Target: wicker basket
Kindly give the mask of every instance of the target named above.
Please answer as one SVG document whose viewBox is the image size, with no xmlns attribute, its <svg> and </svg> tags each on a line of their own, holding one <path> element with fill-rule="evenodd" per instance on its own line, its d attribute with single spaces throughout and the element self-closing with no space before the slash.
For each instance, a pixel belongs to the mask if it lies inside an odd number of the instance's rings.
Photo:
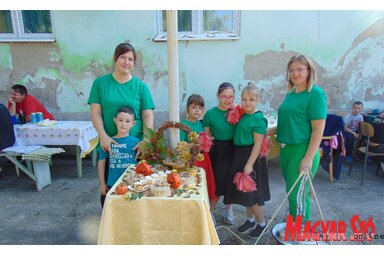
<svg viewBox="0 0 384 256">
<path fill-rule="evenodd" d="M 173 169 L 182 170 L 186 170 L 193 167 L 193 166 L 198 154 L 200 153 L 200 149 L 199 140 L 196 140 L 192 142 L 191 141 L 192 145 L 190 147 L 190 155 L 191 155 L 188 161 L 182 162 L 175 162 L 174 160 L 162 159 L 160 163 Z M 163 133 L 166 129 L 170 128 L 174 128 L 179 129 L 183 131 L 188 135 L 192 132 L 191 128 L 186 125 L 182 124 L 178 122 L 166 121 L 168 122 L 163 123 L 158 129 L 156 133 L 156 138 L 159 139 L 163 137 Z"/>
</svg>

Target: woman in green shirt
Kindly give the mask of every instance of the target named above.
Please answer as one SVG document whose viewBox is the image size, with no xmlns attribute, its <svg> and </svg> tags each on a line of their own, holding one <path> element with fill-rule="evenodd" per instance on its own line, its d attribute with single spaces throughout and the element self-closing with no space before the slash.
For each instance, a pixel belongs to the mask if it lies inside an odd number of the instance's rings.
<svg viewBox="0 0 384 256">
<path fill-rule="evenodd" d="M 109 151 L 111 154 L 111 143 L 117 144 L 111 137 L 117 133 L 117 129 L 113 119 L 118 109 L 122 106 L 129 106 L 134 110 L 136 118 L 136 125 L 131 130 L 130 134 L 140 139 L 142 138 L 144 125 L 153 129 L 153 109 L 155 108 L 150 91 L 146 85 L 140 80 L 131 74 L 136 60 L 136 52 L 132 45 L 128 43 L 121 43 L 116 47 L 113 58 L 114 62 L 114 69 L 112 73 L 97 78 L 93 83 L 88 101 L 91 106 L 91 119 L 100 139 L 100 145 L 104 151 Z"/>
<path fill-rule="evenodd" d="M 108 151 L 112 156 L 111 144 L 119 144 L 111 137 L 117 134 L 117 128 L 114 119 L 115 115 L 120 107 L 125 106 L 132 108 L 135 114 L 136 124 L 130 129 L 130 135 L 142 139 L 143 135 L 143 129 L 144 125 L 153 129 L 153 109 L 155 108 L 150 91 L 146 85 L 140 80 L 131 74 L 136 60 L 136 52 L 132 45 L 128 43 L 121 43 L 116 47 L 113 58 L 114 62 L 114 69 L 112 73 L 97 78 L 93 83 L 88 101 L 91 107 L 91 118 L 93 125 L 98 133 L 100 141 L 100 146 L 104 151 Z M 106 158 L 105 179 L 107 180 L 108 174 L 109 158 Z M 103 198 L 101 195 L 101 203 L 103 207 Z M 135 159 L 135 161 L 139 153 L 138 149 Z M 136 150 L 137 146 L 133 149 Z"/>
<path fill-rule="evenodd" d="M 278 120 L 277 127 L 268 131 L 268 135 L 278 134 L 276 140 L 281 144 L 280 157 L 281 170 L 286 183 L 286 192 L 290 190 L 302 171 L 309 170 L 313 179 L 318 169 L 320 159 L 319 152 L 319 148 L 322 138 L 325 125 L 327 109 L 326 102 L 326 96 L 322 89 L 314 84 L 316 73 L 314 65 L 310 58 L 304 55 L 295 55 L 289 61 L 287 67 L 288 92 L 278 111 Z M 295 218 L 297 214 L 297 194 L 300 186 L 298 182 L 296 186 L 288 198 L 289 202 L 289 213 Z M 310 220 L 310 208 L 309 185 L 308 183 L 303 196 L 304 208 L 301 214 L 305 219 Z"/>
</svg>

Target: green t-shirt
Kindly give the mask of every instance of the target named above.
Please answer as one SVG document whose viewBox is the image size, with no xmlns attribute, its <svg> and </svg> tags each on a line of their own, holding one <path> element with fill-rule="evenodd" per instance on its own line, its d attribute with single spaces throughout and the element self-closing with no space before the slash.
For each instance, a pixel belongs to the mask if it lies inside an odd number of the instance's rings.
<svg viewBox="0 0 384 256">
<path fill-rule="evenodd" d="M 93 83 L 88 101 L 88 104 L 100 104 L 101 106 L 102 115 L 105 131 L 110 136 L 115 136 L 117 133 L 117 129 L 113 119 L 116 114 L 118 109 L 123 106 L 130 106 L 134 111 L 136 124 L 130 129 L 130 135 L 141 139 L 143 132 L 142 111 L 155 108 L 150 91 L 144 82 L 133 76 L 130 81 L 121 84 L 115 80 L 111 73 L 107 75 L 103 76 L 96 79 Z"/>
<path fill-rule="evenodd" d="M 311 92 L 305 91 L 298 93 L 292 92 L 287 94 L 278 111 L 277 136 L 276 140 L 281 143 L 292 144 L 308 143 L 312 132 L 311 121 L 316 120 L 326 119 L 327 108 L 326 103 L 326 96 L 321 87 L 314 85 Z"/>
<path fill-rule="evenodd" d="M 224 111 L 219 109 L 218 107 L 214 107 L 206 112 L 205 116 L 204 114 L 203 125 L 205 127 L 209 127 L 211 132 L 211 134 L 214 138 L 216 140 L 228 141 L 233 139 L 233 137 L 235 126 L 227 122 L 227 118 L 226 115 L 229 111 Z"/>
<path fill-rule="evenodd" d="M 248 146 L 254 144 L 254 138 L 253 134 L 256 133 L 260 134 L 265 135 L 268 124 L 268 122 L 261 111 L 259 111 L 252 114 L 247 114 L 243 115 L 239 122 L 237 123 L 234 134 L 234 145 L 241 146 Z"/>
<path fill-rule="evenodd" d="M 196 132 L 198 135 L 200 132 L 204 132 L 204 129 L 201 122 L 200 121 L 192 122 L 186 119 L 182 121 L 181 122 L 181 123 L 186 125 L 192 129 L 192 131 Z M 187 134 L 183 131 L 181 129 L 180 134 L 180 141 L 184 141 L 189 142 Z"/>
</svg>

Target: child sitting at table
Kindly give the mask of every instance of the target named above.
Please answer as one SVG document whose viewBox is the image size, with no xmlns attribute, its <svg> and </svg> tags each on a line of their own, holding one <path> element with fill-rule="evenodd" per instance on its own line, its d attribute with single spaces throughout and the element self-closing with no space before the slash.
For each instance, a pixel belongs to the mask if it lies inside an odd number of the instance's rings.
<svg viewBox="0 0 384 256">
<path fill-rule="evenodd" d="M 181 122 L 189 127 L 198 134 L 205 131 L 204 130 L 202 123 L 200 120 L 204 113 L 204 99 L 201 95 L 193 94 L 189 96 L 187 102 L 187 106 L 186 110 L 187 114 L 187 118 Z M 206 174 L 207 186 L 208 194 L 210 201 L 210 208 L 213 213 L 214 207 L 213 200 L 217 200 L 218 196 L 216 193 L 216 186 L 210 159 L 208 152 L 203 152 L 204 157 L 204 161 L 197 161 L 193 164 L 204 169 Z M 185 141 L 189 142 L 187 134 L 184 131 L 180 131 L 180 141 Z"/>
<path fill-rule="evenodd" d="M 136 162 L 135 158 L 136 152 L 133 148 L 137 145 L 140 140 L 133 136 L 129 136 L 130 130 L 135 124 L 135 115 L 133 109 L 125 106 L 119 108 L 115 117 L 114 118 L 114 123 L 116 124 L 118 133 L 111 138 L 115 141 L 111 145 L 112 154 L 110 157 L 108 152 L 102 150 L 100 146 L 98 149 L 99 154 L 98 169 L 98 173 L 100 185 L 99 190 L 101 194 L 100 201 L 103 208 L 106 195 L 108 191 L 125 171 L 130 164 L 135 164 Z M 105 181 L 105 172 L 107 158 L 109 159 L 107 181 Z"/>
<path fill-rule="evenodd" d="M 345 134 L 346 157 L 347 163 L 351 163 L 352 161 L 352 153 L 354 148 L 355 140 L 358 139 L 359 135 L 359 123 L 363 121 L 363 117 L 362 114 L 360 114 L 363 108 L 363 104 L 361 101 L 357 101 L 353 103 L 352 108 L 352 112 L 348 114 L 344 117 L 345 129 L 346 133 Z"/>
</svg>

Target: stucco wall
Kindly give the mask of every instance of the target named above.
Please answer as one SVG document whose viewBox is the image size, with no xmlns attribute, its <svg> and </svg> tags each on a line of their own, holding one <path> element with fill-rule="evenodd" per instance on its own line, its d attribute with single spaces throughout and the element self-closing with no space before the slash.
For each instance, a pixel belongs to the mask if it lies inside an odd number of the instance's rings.
<svg viewBox="0 0 384 256">
<path fill-rule="evenodd" d="M 276 111 L 286 93 L 285 66 L 289 58 L 296 53 L 308 54 L 314 59 L 319 75 L 318 84 L 324 88 L 327 94 L 329 111 L 348 111 L 352 102 L 356 100 L 364 101 L 366 109 L 384 108 L 384 11 L 241 11 L 241 39 L 225 41 L 179 41 L 179 58 L 181 110 L 185 110 L 185 98 L 192 93 L 201 93 L 205 98 L 208 109 L 217 103 L 215 95 L 218 85 L 225 80 L 233 83 L 239 91 L 250 81 L 257 85 L 261 90 L 262 102 L 259 108 L 264 111 Z M 128 40 L 133 44 L 138 52 L 135 74 L 146 82 L 152 93 L 156 106 L 156 110 L 161 112 L 161 119 L 165 119 L 164 111 L 168 110 L 167 73 L 167 46 L 165 42 L 153 42 L 155 11 L 52 11 L 56 39 L 55 43 L 0 43 L 0 102 L 6 103 L 10 87 L 15 83 L 21 83 L 27 86 L 29 92 L 38 98 L 59 119 L 88 119 L 89 106 L 86 104 L 93 79 L 111 71 L 113 50 L 118 43 Z"/>
</svg>

